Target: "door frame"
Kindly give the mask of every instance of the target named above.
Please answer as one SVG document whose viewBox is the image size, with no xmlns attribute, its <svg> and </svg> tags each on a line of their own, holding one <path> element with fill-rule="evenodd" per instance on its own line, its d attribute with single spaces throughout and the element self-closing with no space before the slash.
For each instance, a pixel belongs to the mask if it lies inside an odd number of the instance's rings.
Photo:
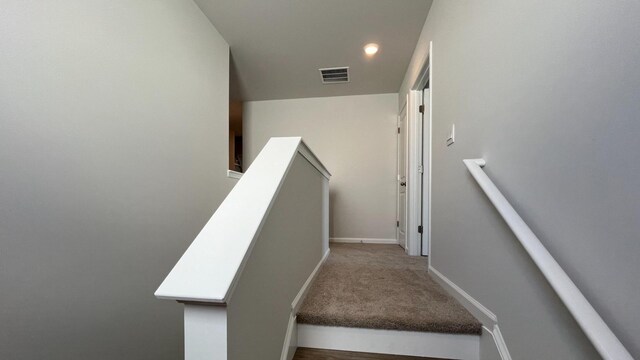
<svg viewBox="0 0 640 360">
<path fill-rule="evenodd" d="M 405 153 L 404 160 L 405 172 L 408 172 L 408 149 L 409 151 L 408 139 L 409 127 L 408 129 L 409 115 L 407 107 L 409 103 L 409 95 L 407 95 L 403 104 L 397 116 L 397 121 L 396 126 L 398 130 L 396 138 L 397 143 L 396 150 L 397 148 L 396 159 L 396 240 L 401 247 L 399 232 L 400 230 L 400 187 L 401 177 L 400 172 L 401 166 L 400 161 L 401 157 L 400 154 L 401 148 L 400 150 L 401 142 L 399 137 L 403 135 L 399 132 L 400 127 L 400 120 L 403 113 L 405 113 L 405 130 L 404 149 Z M 405 207 L 404 212 L 405 216 L 404 227 L 405 240 L 404 244 L 405 252 L 409 253 L 409 247 L 408 220 L 409 199 L 408 195 L 408 186 L 405 190 Z"/>
<path fill-rule="evenodd" d="M 432 176 L 431 161 L 432 135 L 433 81 L 433 43 L 430 42 L 428 51 L 421 65 L 419 74 L 410 88 L 408 96 L 408 152 L 407 202 L 408 206 L 407 213 L 407 254 L 415 256 L 424 255 L 429 256 L 430 263 L 431 245 L 431 180 Z M 422 91 L 427 83 L 429 83 L 429 102 L 428 113 L 424 114 L 425 125 L 423 126 L 421 114 L 419 108 L 423 103 Z M 422 184 L 424 180 L 424 190 L 427 194 L 427 203 L 423 204 Z M 423 145 L 427 151 L 429 157 L 423 160 Z M 423 249 L 422 237 L 426 237 L 426 249 Z M 423 229 L 422 234 L 417 231 L 420 225 Z"/>
</svg>

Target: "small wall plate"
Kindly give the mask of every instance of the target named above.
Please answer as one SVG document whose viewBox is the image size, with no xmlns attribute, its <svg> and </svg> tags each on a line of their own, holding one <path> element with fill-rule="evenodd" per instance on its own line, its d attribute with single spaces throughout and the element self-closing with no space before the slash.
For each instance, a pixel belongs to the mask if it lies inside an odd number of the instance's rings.
<svg viewBox="0 0 640 360">
<path fill-rule="evenodd" d="M 455 141 L 455 124 L 452 124 L 451 130 L 446 141 L 447 146 L 448 146 L 452 145 Z"/>
</svg>

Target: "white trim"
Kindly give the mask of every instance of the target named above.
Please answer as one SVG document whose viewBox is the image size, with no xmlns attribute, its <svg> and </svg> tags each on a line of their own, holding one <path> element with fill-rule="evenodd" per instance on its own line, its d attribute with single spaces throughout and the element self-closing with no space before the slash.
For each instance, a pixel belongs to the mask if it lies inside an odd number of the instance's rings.
<svg viewBox="0 0 640 360">
<path fill-rule="evenodd" d="M 422 90 L 430 79 L 429 73 L 430 67 L 430 50 L 422 65 L 422 68 L 419 76 L 417 80 L 412 88 L 414 90 Z"/>
<path fill-rule="evenodd" d="M 329 251 L 330 223 L 330 191 L 329 180 L 324 179 L 323 184 L 323 204 L 322 233 L 322 248 L 323 252 Z"/>
<path fill-rule="evenodd" d="M 245 173 L 218 208 L 155 292 L 155 296 L 160 299 L 225 304 L 231 295 L 261 230 L 293 162 L 301 142 L 301 137 L 290 138 L 271 138 Z M 239 227 L 234 225 L 237 219 L 244 219 L 243 226 Z M 201 255 L 208 254 L 207 258 Z"/>
<path fill-rule="evenodd" d="M 434 280 L 440 284 L 445 290 L 459 302 L 475 317 L 483 324 L 483 329 L 492 336 L 498 352 L 503 360 L 512 360 L 507 348 L 506 343 L 498 326 L 498 320 L 495 314 L 457 285 L 430 265 L 429 272 Z"/>
<path fill-rule="evenodd" d="M 228 351 L 227 327 L 228 323 L 227 312 L 227 308 L 222 306 L 208 306 L 189 304 L 184 305 L 184 360 L 211 359 L 227 359 Z"/>
<path fill-rule="evenodd" d="M 407 249 L 409 255 L 417 256 L 422 255 L 429 256 L 430 264 L 431 246 L 431 185 L 432 169 L 431 165 L 432 131 L 432 109 L 433 105 L 432 90 L 432 57 L 433 45 L 430 41 L 428 52 L 421 63 L 421 69 L 407 95 L 409 103 L 408 116 L 408 155 L 409 161 L 407 169 L 408 173 L 407 185 L 407 202 L 408 206 L 407 215 Z M 429 127 L 426 134 L 429 138 L 428 144 L 424 144 L 429 147 L 429 159 L 423 159 L 423 125 L 420 120 L 423 116 L 419 111 L 419 106 L 423 105 L 422 90 L 429 80 L 429 113 L 424 116 Z M 423 200 L 421 178 L 426 179 L 426 185 L 424 189 L 427 193 L 428 204 L 424 212 L 425 222 L 422 214 Z M 423 236 L 428 245 L 426 249 L 422 249 Z M 423 228 L 422 237 L 417 229 L 420 224 Z M 422 175 L 418 169 L 422 166 Z"/>
<path fill-rule="evenodd" d="M 297 330 L 296 317 L 293 312 L 289 318 L 287 329 L 284 340 L 283 347 L 280 360 L 292 360 L 295 355 L 297 348 Z"/>
<path fill-rule="evenodd" d="M 227 176 L 228 178 L 239 179 L 242 177 L 243 173 L 237 171 L 231 170 L 227 170 Z"/>
<path fill-rule="evenodd" d="M 432 252 L 431 253 L 432 237 L 432 179 L 433 175 L 432 168 L 433 138 L 433 61 L 433 41 L 430 41 L 428 58 L 429 64 L 429 134 L 430 138 L 429 145 L 428 174 L 428 200 L 429 198 L 428 207 L 428 232 L 429 242 L 428 255 L 429 253 L 428 262 L 429 266 L 431 266 Z"/>
<path fill-rule="evenodd" d="M 446 277 L 441 273 L 431 266 L 430 265 L 428 271 L 437 282 L 451 295 L 457 300 L 483 324 L 483 325 L 491 328 L 497 324 L 497 316 L 461 288 Z"/>
<path fill-rule="evenodd" d="M 427 109 L 428 113 L 423 115 L 423 120 L 421 128 L 422 137 L 421 154 L 423 173 L 421 178 L 422 182 L 422 190 L 420 196 L 420 203 L 422 214 L 421 222 L 423 227 L 423 232 L 421 237 L 420 254 L 427 257 L 430 253 L 431 243 L 431 189 L 430 191 L 431 180 L 432 132 L 431 115 L 431 88 L 422 90 L 421 104 Z M 425 101 L 425 94 L 427 98 Z"/>
<path fill-rule="evenodd" d="M 317 276 L 321 267 L 326 261 L 330 253 L 330 249 L 327 249 L 323 256 L 310 275 L 303 285 L 299 292 L 294 299 L 292 303 L 292 310 L 295 316 L 303 302 L 307 295 L 311 285 Z"/>
<path fill-rule="evenodd" d="M 428 71 L 428 67 L 430 67 L 431 63 L 430 57 L 431 57 L 433 47 L 432 46 L 433 42 L 430 40 L 429 48 L 428 52 L 425 54 L 419 63 L 421 64 L 420 69 L 410 89 L 417 90 L 418 88 L 422 89 L 426 84 L 427 78 L 430 82 L 432 78 L 426 76 Z"/>
<path fill-rule="evenodd" d="M 401 128 L 400 123 L 404 113 L 404 133 L 398 132 L 396 138 L 396 209 L 396 243 L 401 245 L 400 238 L 400 234 L 402 230 L 404 230 L 404 242 L 405 252 L 411 255 L 409 248 L 409 243 L 410 245 L 408 230 L 409 204 L 407 187 L 405 188 L 404 215 L 404 229 L 400 228 L 400 195 L 401 183 L 404 179 L 405 185 L 407 181 L 408 161 L 408 133 L 409 119 L 407 107 L 409 103 L 409 95 L 407 94 L 397 117 L 396 125 L 399 131 Z M 401 164 L 401 157 L 404 161 L 404 174 L 400 174 Z M 404 149 L 401 149 L 401 144 L 404 144 Z"/>
<path fill-rule="evenodd" d="M 357 328 L 322 326 L 303 324 L 298 324 L 298 346 L 303 347 L 349 351 L 356 351 L 372 353 L 388 354 L 470 360 L 479 360 L 480 339 L 478 335 L 449 334 L 439 333 L 390 330 Z"/>
<path fill-rule="evenodd" d="M 293 162 L 297 154 L 304 156 L 324 177 L 331 176 L 326 169 L 311 152 L 300 136 L 271 138 L 204 227 L 156 291 L 155 296 L 161 299 L 225 304 L 232 294 L 249 256 Z M 237 226 L 240 218 L 243 226 Z"/>
<path fill-rule="evenodd" d="M 419 99 L 419 92 L 413 90 L 408 93 L 409 108 L 408 109 L 407 127 L 408 131 L 408 146 L 407 155 L 408 159 L 407 172 L 407 249 L 407 253 L 412 256 L 420 256 L 420 235 L 418 232 L 418 227 L 420 223 L 420 205 L 421 189 L 419 179 L 421 174 L 417 170 L 419 163 L 419 145 L 420 137 L 419 106 L 421 102 Z"/>
<path fill-rule="evenodd" d="M 421 223 L 421 186 L 420 179 L 421 175 L 418 169 L 422 157 L 421 136 L 421 129 L 419 107 L 421 103 L 419 96 L 420 92 L 411 90 L 408 96 L 409 100 L 407 130 L 408 134 L 407 139 L 408 148 L 407 155 L 408 160 L 407 169 L 407 244 L 408 254 L 412 256 L 420 256 L 420 235 L 418 231 L 418 227 Z"/>
<path fill-rule="evenodd" d="M 311 165 L 315 167 L 326 179 L 330 179 L 331 175 L 330 173 L 322 163 L 303 140 L 301 140 L 301 146 L 299 146 L 298 151 L 301 155 L 311 163 Z"/>
<path fill-rule="evenodd" d="M 398 239 L 394 239 L 390 238 L 391 239 L 379 238 L 330 238 L 330 243 L 352 243 L 375 244 L 399 244 Z"/>
<path fill-rule="evenodd" d="M 317 276 L 322 266 L 326 261 L 330 253 L 330 249 L 327 249 L 321 259 L 307 279 L 294 299 L 292 303 L 292 310 L 290 315 L 286 334 L 281 355 L 281 360 L 291 360 L 295 354 L 297 347 L 297 325 L 296 323 L 297 313 L 307 295 L 311 285 Z"/>
<path fill-rule="evenodd" d="M 505 341 L 499 328 L 497 324 L 493 326 L 493 330 L 489 330 L 487 327 L 483 326 L 487 333 L 489 333 L 492 337 L 496 346 L 496 348 L 500 356 L 501 360 L 510 360 L 512 359 L 507 347 Z"/>
</svg>

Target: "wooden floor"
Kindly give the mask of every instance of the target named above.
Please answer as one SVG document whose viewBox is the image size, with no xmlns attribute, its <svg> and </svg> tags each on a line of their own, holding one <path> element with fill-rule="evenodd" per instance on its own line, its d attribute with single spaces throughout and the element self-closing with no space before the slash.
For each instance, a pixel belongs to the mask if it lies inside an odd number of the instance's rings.
<svg viewBox="0 0 640 360">
<path fill-rule="evenodd" d="M 330 350 L 303 348 L 298 348 L 293 359 L 294 360 L 439 360 L 434 358 L 429 358 L 409 356 L 378 354 Z"/>
</svg>

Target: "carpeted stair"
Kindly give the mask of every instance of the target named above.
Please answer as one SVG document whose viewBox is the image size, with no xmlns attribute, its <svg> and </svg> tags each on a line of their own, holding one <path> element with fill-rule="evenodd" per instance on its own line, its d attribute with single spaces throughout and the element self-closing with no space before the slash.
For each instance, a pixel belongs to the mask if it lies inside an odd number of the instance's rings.
<svg viewBox="0 0 640 360">
<path fill-rule="evenodd" d="M 426 258 L 407 256 L 399 246 L 391 245 L 346 244 L 332 244 L 331 253 L 314 282 L 297 316 L 298 323 L 316 325 L 380 329 L 476 335 L 481 333 L 482 325 L 461 305 L 428 275 Z"/>
</svg>

